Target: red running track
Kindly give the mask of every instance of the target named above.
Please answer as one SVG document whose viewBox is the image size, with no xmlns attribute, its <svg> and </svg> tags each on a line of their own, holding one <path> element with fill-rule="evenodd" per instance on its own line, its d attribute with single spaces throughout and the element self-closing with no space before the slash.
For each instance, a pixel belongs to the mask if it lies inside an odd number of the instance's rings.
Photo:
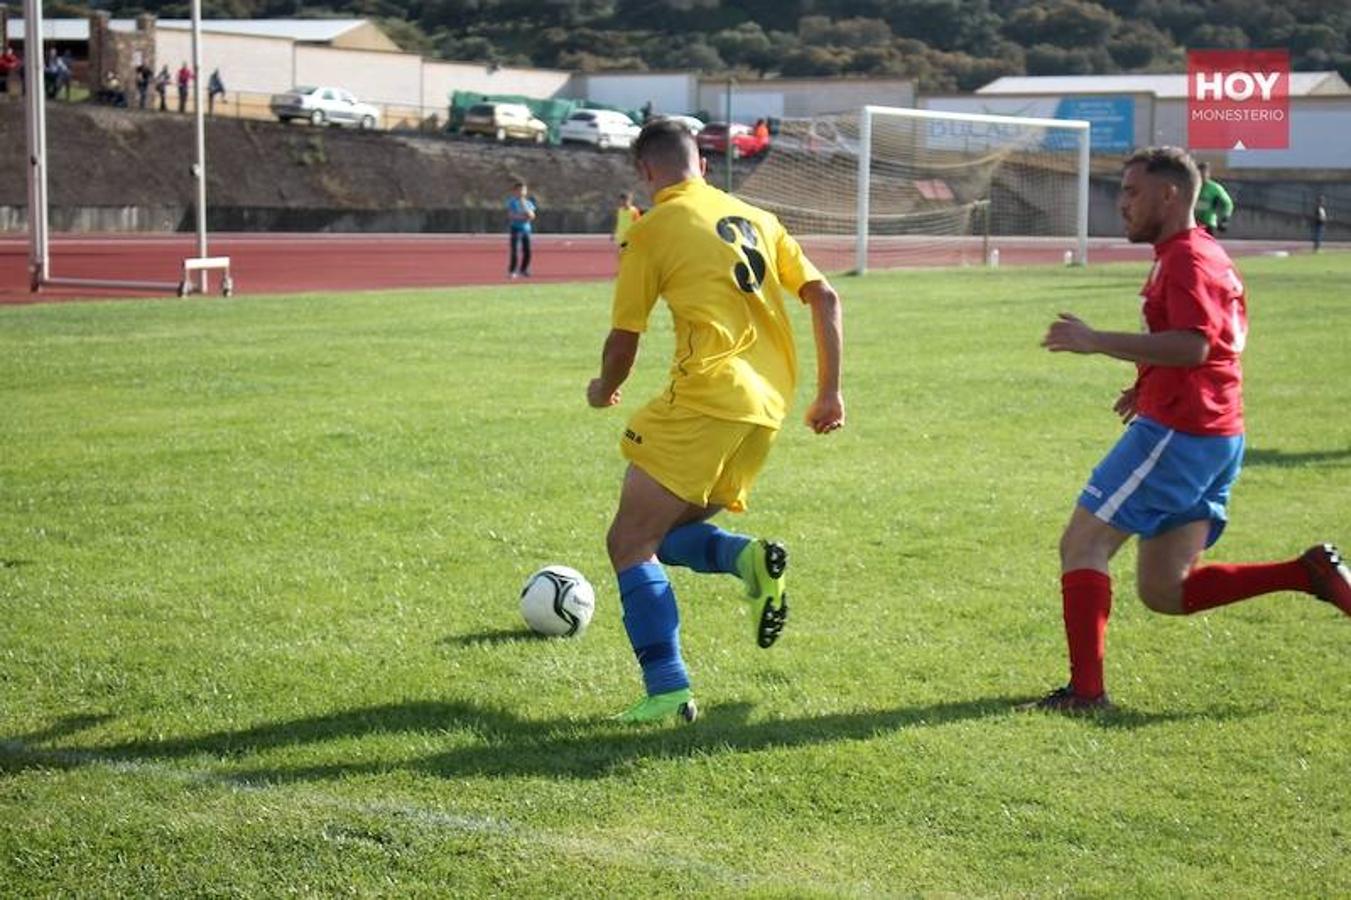
<svg viewBox="0 0 1351 900">
<path fill-rule="evenodd" d="M 224 234 L 210 236 L 209 254 L 230 257 L 236 295 L 282 294 L 506 284 L 507 244 L 506 235 Z M 195 256 L 195 237 L 187 234 L 166 235 L 62 235 L 53 237 L 50 253 L 51 277 L 179 283 L 183 258 Z M 616 252 L 606 235 L 535 235 L 531 281 L 560 282 L 612 279 L 616 270 Z M 172 292 L 137 289 L 48 286 L 35 294 L 29 290 L 27 237 L 23 234 L 0 238 L 0 304 L 92 298 L 172 296 Z M 979 265 L 983 256 L 979 238 L 880 238 L 870 250 L 870 264 L 878 267 Z M 1067 239 L 1039 238 L 1024 239 L 994 238 L 991 245 L 1000 248 L 1000 265 L 1059 264 L 1071 244 Z M 809 255 L 823 269 L 836 270 L 852 266 L 852 241 L 847 238 L 807 238 L 802 241 Z M 1090 263 L 1150 259 L 1150 248 L 1108 238 L 1090 241 Z M 1307 251 L 1307 242 L 1283 242 L 1225 241 L 1231 255 Z M 219 286 L 219 275 L 212 273 L 213 290 Z"/>
</svg>

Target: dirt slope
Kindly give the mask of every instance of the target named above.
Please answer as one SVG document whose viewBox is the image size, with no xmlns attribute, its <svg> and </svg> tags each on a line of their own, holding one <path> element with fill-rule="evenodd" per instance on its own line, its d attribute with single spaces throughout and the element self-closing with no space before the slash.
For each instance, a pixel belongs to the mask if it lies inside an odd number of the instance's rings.
<svg viewBox="0 0 1351 900">
<path fill-rule="evenodd" d="M 498 210 L 513 181 L 524 177 L 544 209 L 575 211 L 598 223 L 607 221 L 616 190 L 638 186 L 625 154 L 570 147 L 500 146 L 487 142 L 432 135 L 371 132 L 247 120 L 215 119 L 207 122 L 208 206 L 336 210 Z M 47 108 L 49 187 L 53 207 L 93 207 L 191 204 L 195 189 L 190 169 L 195 154 L 192 118 L 166 113 L 51 103 Z M 0 97 L 0 205 L 21 206 L 27 203 L 23 105 L 18 97 Z"/>
</svg>

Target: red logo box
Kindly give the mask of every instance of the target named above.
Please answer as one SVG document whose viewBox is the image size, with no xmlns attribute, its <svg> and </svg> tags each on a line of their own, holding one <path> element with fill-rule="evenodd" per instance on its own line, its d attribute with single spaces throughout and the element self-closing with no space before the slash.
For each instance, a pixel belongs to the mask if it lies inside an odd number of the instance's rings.
<svg viewBox="0 0 1351 900">
<path fill-rule="evenodd" d="M 1287 149 L 1289 145 L 1289 101 L 1290 67 L 1288 50 L 1188 50 L 1188 144 L 1194 150 L 1265 149 Z"/>
</svg>

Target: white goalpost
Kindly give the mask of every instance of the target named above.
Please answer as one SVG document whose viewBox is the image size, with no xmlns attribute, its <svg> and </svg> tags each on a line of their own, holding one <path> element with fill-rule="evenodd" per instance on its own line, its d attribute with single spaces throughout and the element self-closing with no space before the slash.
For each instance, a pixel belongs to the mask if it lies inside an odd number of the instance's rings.
<svg viewBox="0 0 1351 900">
<path fill-rule="evenodd" d="M 833 272 L 922 265 L 997 265 L 1002 253 L 1006 259 L 1087 264 L 1090 123 L 1086 121 L 970 114 L 868 106 L 851 112 L 783 120 L 766 158 L 737 186 L 736 195 L 775 213 L 806 247 L 817 265 Z"/>
<path fill-rule="evenodd" d="M 24 61 L 27 90 L 25 113 L 28 160 L 28 220 L 30 288 L 35 293 L 45 286 L 59 286 L 172 291 L 184 297 L 196 290 L 205 294 L 209 289 L 209 271 L 220 271 L 222 293 L 228 297 L 233 291 L 229 257 L 208 256 L 206 222 L 206 178 L 205 133 L 201 77 L 201 0 L 192 0 L 192 56 L 196 135 L 195 158 L 192 174 L 196 182 L 196 220 L 197 256 L 183 259 L 181 280 L 174 282 L 145 281 L 60 277 L 53 274 L 50 256 L 49 206 L 46 131 L 42 0 L 24 0 Z"/>
</svg>

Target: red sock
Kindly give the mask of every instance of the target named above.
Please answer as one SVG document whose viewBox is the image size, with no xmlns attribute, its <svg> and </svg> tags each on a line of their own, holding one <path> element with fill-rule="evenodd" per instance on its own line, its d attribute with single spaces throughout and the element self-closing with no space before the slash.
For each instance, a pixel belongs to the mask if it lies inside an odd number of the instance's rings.
<svg viewBox="0 0 1351 900">
<path fill-rule="evenodd" d="M 1079 569 L 1061 574 L 1062 608 L 1069 651 L 1071 674 L 1071 686 L 1075 694 L 1087 698 L 1095 698 L 1104 693 L 1103 663 L 1105 652 L 1105 634 L 1111 606 L 1111 581 L 1108 574 L 1093 569 Z"/>
<path fill-rule="evenodd" d="M 1299 558 L 1287 562 L 1255 564 L 1216 564 L 1195 568 L 1188 575 L 1182 584 L 1182 601 L 1184 612 L 1190 614 L 1257 596 L 1280 591 L 1299 591 L 1312 594 L 1313 588 L 1308 571 Z"/>
</svg>

